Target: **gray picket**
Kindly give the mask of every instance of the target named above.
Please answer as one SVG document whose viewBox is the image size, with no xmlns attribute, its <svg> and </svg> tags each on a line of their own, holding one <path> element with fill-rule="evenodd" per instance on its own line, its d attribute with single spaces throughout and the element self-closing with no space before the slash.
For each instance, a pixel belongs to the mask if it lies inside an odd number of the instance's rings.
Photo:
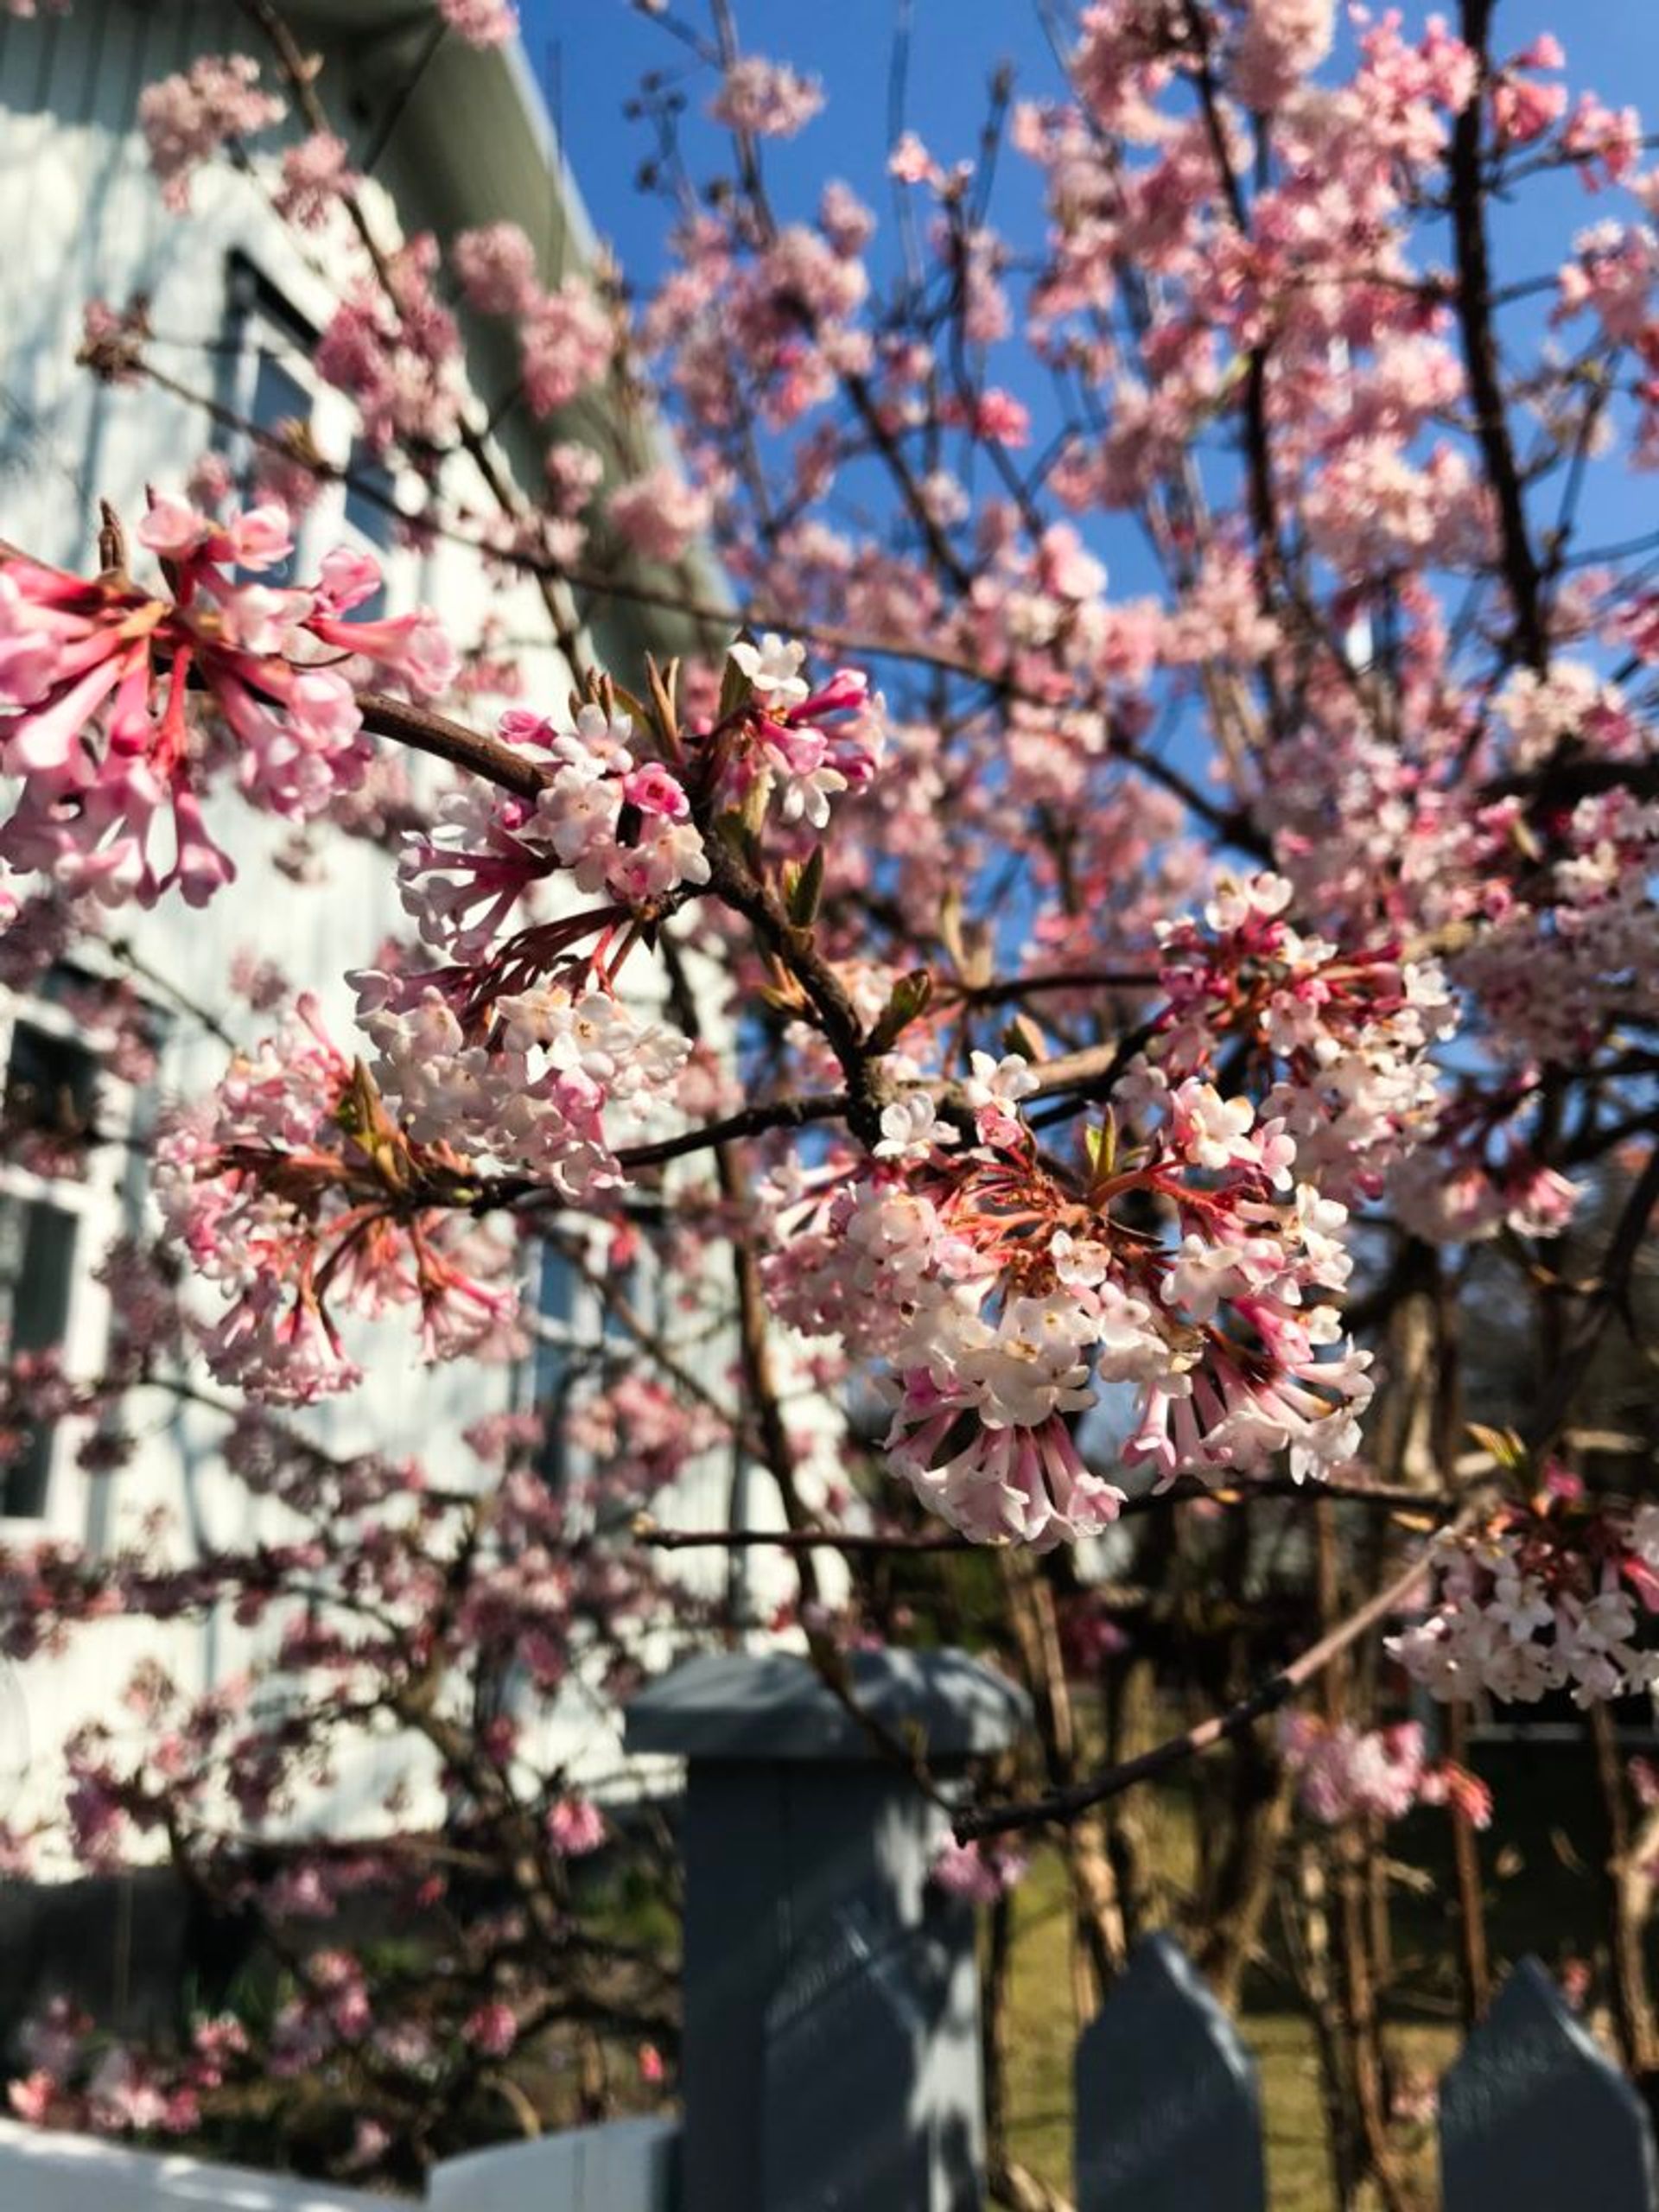
<svg viewBox="0 0 1659 2212">
<path fill-rule="evenodd" d="M 1266 2212 L 1262 2110 L 1255 2066 L 1224 2011 L 1172 1937 L 1160 1932 L 1141 1941 L 1099 2015 L 1083 2034 L 1076 2055 L 1076 2196 L 1078 2212 Z"/>
<path fill-rule="evenodd" d="M 1445 2212 L 1559 2212 L 1589 2196 L 1598 2212 L 1654 2212 L 1656 2200 L 1654 2134 L 1638 2093 L 1569 2011 L 1550 1978 L 1535 1958 L 1517 1965 L 1443 2082 L 1439 2108 Z"/>
<path fill-rule="evenodd" d="M 800 1953 L 768 2010 L 762 2128 L 763 2202 L 772 2212 L 922 2212 L 935 2202 L 927 2133 L 917 2108 L 920 2071 L 937 1999 L 930 1985 L 938 1979 L 940 1961 L 925 1930 L 880 1930 L 855 1907 L 842 1914 L 822 1941 Z"/>
<path fill-rule="evenodd" d="M 426 2202 L 431 2212 L 526 2212 L 534 2206 L 551 2212 L 673 2212 L 678 2126 L 672 2119 L 654 2116 L 624 2120 L 480 2151 L 438 2164 L 428 2177 Z"/>
</svg>

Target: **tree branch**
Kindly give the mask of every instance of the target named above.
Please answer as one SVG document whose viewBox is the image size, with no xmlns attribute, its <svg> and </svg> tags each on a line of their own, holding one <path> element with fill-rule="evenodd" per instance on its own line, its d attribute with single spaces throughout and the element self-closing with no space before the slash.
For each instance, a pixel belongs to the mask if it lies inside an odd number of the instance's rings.
<svg viewBox="0 0 1659 2212">
<path fill-rule="evenodd" d="M 1420 1556 L 1335 1628 L 1230 1707 L 1140 1755 L 1116 1764 L 1083 1783 L 1025 1801 L 968 1808 L 953 1823 L 957 1840 L 965 1841 L 1052 1823 L 1063 1825 L 1138 1783 L 1164 1773 L 1247 1731 L 1259 1720 L 1281 1708 L 1362 1635 L 1408 1602 L 1427 1568 L 1427 1554 Z M 1453 1535 L 1472 1524 L 1477 1510 L 1472 1500 L 1442 1533 Z"/>
</svg>

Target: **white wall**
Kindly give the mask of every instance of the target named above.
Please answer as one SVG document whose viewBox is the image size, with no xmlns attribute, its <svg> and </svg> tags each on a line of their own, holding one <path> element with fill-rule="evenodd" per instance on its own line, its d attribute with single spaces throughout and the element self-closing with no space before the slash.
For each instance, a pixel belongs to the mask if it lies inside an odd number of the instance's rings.
<svg viewBox="0 0 1659 2212">
<path fill-rule="evenodd" d="M 226 3 L 162 7 L 125 0 L 82 0 L 69 16 L 0 21 L 0 537 L 65 568 L 89 567 L 99 498 L 136 518 L 148 482 L 176 484 L 212 438 L 201 410 L 149 385 L 111 390 L 73 365 L 86 301 L 149 294 L 156 364 L 188 387 L 211 391 L 226 321 L 226 271 L 232 251 L 245 256 L 314 324 L 331 311 L 331 289 L 270 212 L 255 181 L 215 168 L 192 184 L 193 215 L 182 222 L 162 208 L 132 122 L 139 88 L 201 52 L 245 49 L 251 41 L 242 11 Z M 332 840 L 326 890 L 299 892 L 272 864 L 287 830 L 230 804 L 215 820 L 240 872 L 205 916 L 170 903 L 118 925 L 141 957 L 193 999 L 220 1007 L 227 952 L 243 944 L 278 960 L 296 983 L 319 988 L 337 1038 L 348 1038 L 350 996 L 340 978 L 401 920 L 386 858 L 365 844 Z M 68 1656 L 31 1662 L 0 1689 L 0 1815 L 23 1822 L 60 1802 L 58 1747 L 68 1729 L 88 1715 L 132 1727 L 116 1695 L 138 1657 L 161 1658 L 188 1688 L 205 1688 L 253 1656 L 255 1642 L 222 1619 L 203 1625 L 114 1621 L 80 1636 Z M 113 1542 L 159 1506 L 172 1516 L 181 1540 L 232 1545 L 275 1525 L 217 1461 L 218 1417 L 153 1398 L 130 1409 L 140 1450 L 113 1483 L 106 1537 Z M 389 1330 L 371 1380 L 347 1402 L 316 1414 L 314 1428 L 334 1449 L 418 1450 L 446 1480 L 462 1470 L 455 1433 L 519 1387 L 513 1375 L 467 1364 L 434 1372 L 421 1368 L 410 1332 Z M 430 601 L 464 645 L 493 613 L 518 639 L 547 635 L 547 619 L 533 585 L 502 586 L 464 548 L 442 543 L 429 555 L 400 558 L 393 603 Z M 604 1701 L 573 1694 L 548 1746 L 600 1776 L 618 1765 L 616 1719 Z M 718 1453 L 689 1479 L 664 1516 L 705 1525 L 723 1520 L 728 1455 Z M 213 1082 L 223 1049 L 185 1027 L 166 1056 L 162 1090 L 191 1093 Z M 89 1481 L 61 1451 L 45 1527 L 77 1541 L 92 1527 Z M 341 1777 L 325 1809 L 350 1826 L 372 1825 L 381 1766 L 407 1761 L 402 1746 Z M 528 657 L 531 699 L 562 703 L 569 682 L 551 650 Z M 335 486 L 308 523 L 304 543 L 315 553 L 335 541 L 344 493 Z M 729 1344 L 716 1338 L 693 1357 L 723 1396 Z M 478 486 L 451 473 L 448 497 L 488 512 Z M 710 1586 L 721 1563 L 704 1558 L 688 1570 Z M 323 401 L 340 434 L 349 435 L 337 395 Z M 340 257 L 325 240 L 314 246 L 326 270 Z M 409 207 L 408 227 L 422 226 L 428 211 Z"/>
</svg>

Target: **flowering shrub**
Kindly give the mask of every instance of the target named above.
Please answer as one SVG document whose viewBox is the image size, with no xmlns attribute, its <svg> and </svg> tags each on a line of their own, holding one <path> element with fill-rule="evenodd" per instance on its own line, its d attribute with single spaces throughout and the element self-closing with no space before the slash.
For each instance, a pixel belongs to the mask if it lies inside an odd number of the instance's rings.
<svg viewBox="0 0 1659 2212">
<path fill-rule="evenodd" d="M 640 96 L 671 261 L 640 296 L 597 262 L 550 266 L 505 220 L 448 244 L 395 221 L 331 122 L 337 54 L 314 66 L 262 6 L 265 49 L 203 59 L 142 93 L 136 119 L 166 206 L 246 190 L 299 232 L 336 294 L 315 349 L 366 452 L 419 493 L 399 526 L 531 581 L 564 671 L 556 688 L 497 613 L 369 613 L 376 564 L 350 550 L 293 582 L 296 524 L 342 475 L 302 426 L 254 427 L 256 499 L 240 496 L 225 454 L 182 454 L 144 512 L 108 516 L 91 574 L 0 558 L 5 981 L 21 990 L 98 941 L 119 966 L 123 909 L 169 899 L 235 915 L 225 1019 L 174 994 L 229 1046 L 217 1086 L 169 1105 L 152 1147 L 156 1213 L 104 1266 L 117 1314 L 105 1372 L 21 1344 L 7 1363 L 0 1458 L 60 1415 L 85 1430 L 82 1464 L 101 1474 L 132 1450 L 132 1392 L 168 1389 L 226 1421 L 228 1465 L 284 1515 L 280 1535 L 180 1563 L 162 1529 L 83 1554 L 55 1536 L 0 1554 L 0 1648 L 20 1660 L 114 1614 L 269 1626 L 248 1680 L 188 1694 L 140 1669 L 135 1743 L 99 1719 L 69 1746 L 68 1844 L 107 1867 L 141 1838 L 279 1930 L 363 1889 L 391 1892 L 435 1931 L 424 1974 L 380 1973 L 345 1940 L 290 1961 L 257 2052 L 210 2028 L 168 2069 L 49 2018 L 12 2101 L 34 2118 L 187 2129 L 245 2060 L 373 2094 L 326 2164 L 408 2177 L 486 2094 L 512 2102 L 505 2069 L 594 2018 L 647 2088 L 666 2078 L 676 2024 L 639 1961 L 620 1946 L 605 2001 L 585 1978 L 577 1884 L 637 1841 L 537 1751 L 531 1718 L 575 1677 L 620 1696 L 656 1649 L 731 1623 L 721 1599 L 657 1571 L 633 1522 L 704 1452 L 767 1481 L 799 1583 L 771 1618 L 849 1695 L 841 1649 L 911 1633 L 981 1632 L 1036 1690 L 1044 1781 L 1037 1811 L 969 1806 L 933 1869 L 938 1885 L 993 1903 L 1021 1870 L 995 1834 L 1043 1816 L 1065 1820 L 1077 1940 L 1103 1974 L 1156 1902 L 1134 1833 L 1087 1825 L 1128 1781 L 1135 1699 L 1177 1671 L 1189 1693 L 1243 1700 L 1162 1764 L 1234 1745 L 1236 1847 L 1205 1852 L 1211 1965 L 1224 1987 L 1253 1954 L 1293 1788 L 1345 1882 L 1344 2075 L 1370 2163 L 1386 2177 L 1384 2094 L 1357 1902 L 1364 1834 L 1414 1806 L 1449 1806 L 1465 1927 L 1481 1913 L 1483 1783 L 1400 1703 L 1415 1686 L 1459 1710 L 1567 1694 L 1605 1727 L 1608 1702 L 1656 1682 L 1643 1275 L 1659 1189 L 1659 601 L 1617 487 L 1659 457 L 1659 172 L 1637 117 L 1561 81 L 1560 47 L 1494 45 L 1486 0 L 1440 17 L 1325 0 L 1090 0 L 1058 69 L 1031 98 L 997 89 L 976 162 L 931 148 L 899 118 L 874 200 L 830 177 L 797 205 L 767 165 L 806 159 L 824 89 L 785 64 L 671 22 L 698 96 L 671 72 Z M 582 1271 L 608 1326 L 576 1350 L 548 1419 L 588 1464 L 556 1497 L 533 1471 L 548 1423 L 520 1414 L 475 1423 L 458 1484 L 374 1453 L 329 1454 L 289 1412 L 350 1391 L 399 1322 L 429 1362 L 518 1357 L 540 1318 L 519 1295 L 537 1243 Z M 238 909 L 224 823 L 237 804 L 279 819 L 302 885 L 334 836 L 385 849 L 404 918 L 390 940 L 342 945 L 353 1034 L 335 1034 Z M 459 1844 L 353 1839 L 264 1868 L 227 1843 L 226 1807 L 250 1834 L 378 1732 L 408 1738 L 461 1811 Z M 1495 206 L 1537 180 L 1594 201 L 1542 275 L 1497 265 Z M 478 318 L 518 361 L 519 426 L 545 434 L 535 482 L 514 481 L 470 386 Z M 87 302 L 79 359 L 128 391 L 165 378 L 145 301 Z M 601 666 L 593 643 L 609 601 L 662 607 L 695 644 L 671 662 Z M 1291 1713 L 1274 1747 L 1246 1726 L 1376 1630 L 1376 1665 L 1343 1678 L 1355 1709 Z M 499 0 L 434 0 L 427 59 L 511 37 Z M 1005 238 L 993 186 L 1005 153 L 1035 173 L 1046 216 L 1036 238 Z M 990 1547 L 979 1581 L 908 1586 L 887 1554 Z M 1069 1677 L 1107 1690 L 1101 1775 Z M 448 1919 L 457 1862 L 492 1871 L 487 1904 Z M 1506 1372 L 1482 1363 L 1511 1316 L 1536 1336 Z M 114 1050 L 145 1064 L 140 1025 L 111 995 Z M 1465 2009 L 1482 2003 L 1478 1942 L 1466 1940 Z"/>
</svg>

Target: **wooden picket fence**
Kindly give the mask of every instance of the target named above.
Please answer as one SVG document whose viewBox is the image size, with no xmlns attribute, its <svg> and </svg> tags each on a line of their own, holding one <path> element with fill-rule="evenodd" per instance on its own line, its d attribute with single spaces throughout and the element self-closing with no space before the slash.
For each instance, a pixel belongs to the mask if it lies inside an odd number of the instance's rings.
<svg viewBox="0 0 1659 2212">
<path fill-rule="evenodd" d="M 409 2202 L 334 2184 L 231 2167 L 181 2154 L 135 2151 L 96 2139 L 42 2131 L 0 2119 L 0 2212 L 416 2212 Z M 620 2121 L 472 2154 L 439 2164 L 429 2176 L 420 2212 L 672 2212 L 677 2123 L 668 2118 Z"/>
<path fill-rule="evenodd" d="M 1077 2212 L 1267 2212 L 1262 2104 L 1255 2063 L 1230 2019 L 1175 1942 L 1160 1934 L 1144 1941 L 1075 2054 Z M 1580 2202 L 1599 2212 L 1655 2212 L 1659 2203 L 1652 2128 L 1642 2098 L 1571 2012 L 1538 1961 L 1527 1958 L 1515 1968 L 1441 2083 L 1438 2116 L 1445 2212 L 1573 2212 Z"/>
<path fill-rule="evenodd" d="M 1156 1934 L 1141 1943 L 1100 2015 L 1080 2038 L 1076 2053 L 1076 2212 L 1267 2212 L 1262 2112 L 1255 2065 L 1226 2014 L 1172 1938 Z M 1439 2125 L 1446 2212 L 1657 2212 L 1654 2142 L 1647 2113 L 1637 2092 L 1586 2031 L 1535 1960 L 1516 1967 L 1441 2084 Z M 365 2212 L 381 2198 L 32 2132 L 0 2122 L 0 2208 L 14 2212 Z M 433 2212 L 690 2212 L 677 2177 L 676 2122 L 626 2120 L 475 2154 L 437 2168 L 424 2201 Z M 852 2200 L 832 2178 L 798 2169 L 789 2175 L 788 2205 L 827 2212 L 966 2212 L 976 2196 L 916 2190 L 921 2166 L 912 2158 L 906 2180 L 875 2178 Z M 844 2130 L 881 2135 L 884 2114 L 849 2108 Z"/>
</svg>

